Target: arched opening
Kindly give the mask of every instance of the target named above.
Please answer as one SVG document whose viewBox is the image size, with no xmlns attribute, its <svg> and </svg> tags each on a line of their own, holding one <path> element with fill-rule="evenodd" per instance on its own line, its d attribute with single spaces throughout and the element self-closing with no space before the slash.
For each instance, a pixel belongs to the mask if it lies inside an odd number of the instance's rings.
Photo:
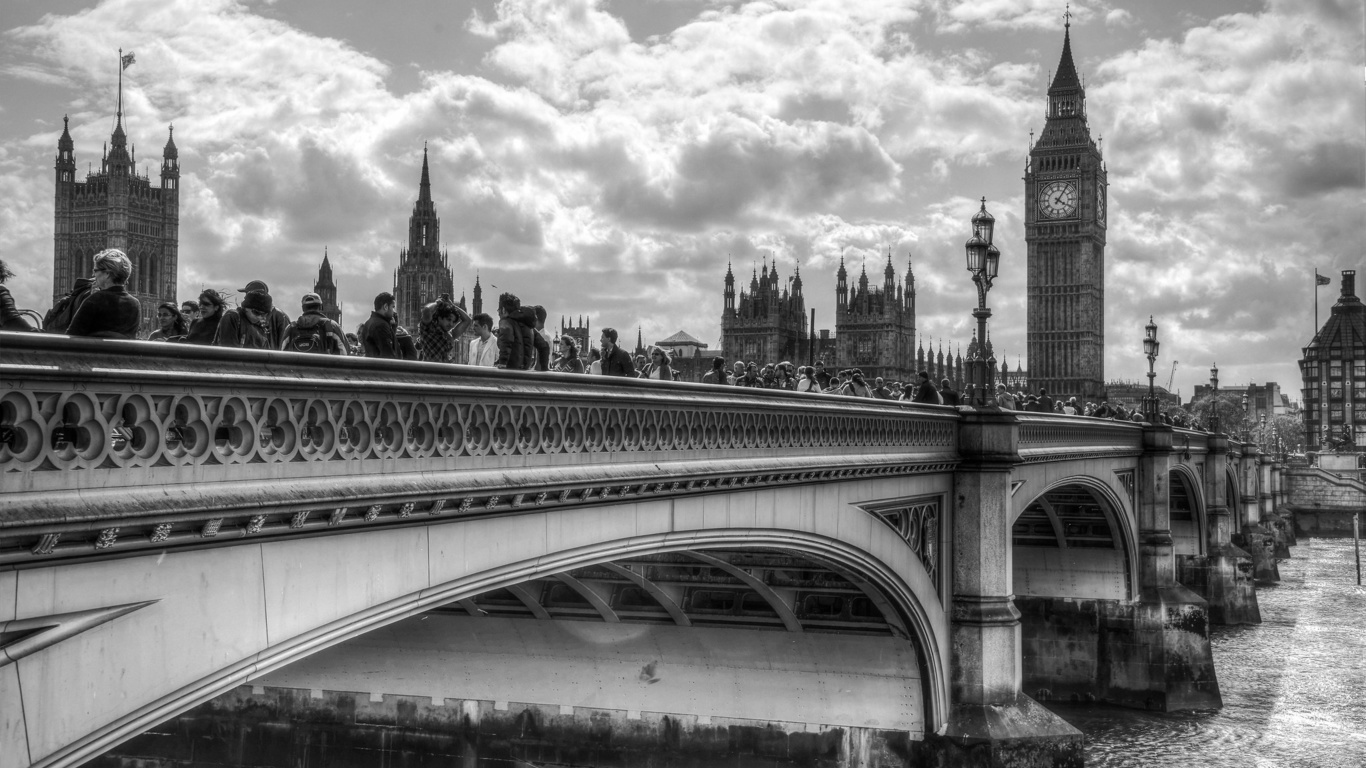
<svg viewBox="0 0 1366 768">
<path fill-rule="evenodd" d="M 1169 521 L 1175 555 L 1204 555 L 1206 542 L 1204 502 L 1197 479 L 1186 468 L 1178 466 L 1169 472 Z"/>
<path fill-rule="evenodd" d="M 1012 528 L 1013 577 L 1014 593 L 1018 596 L 1074 598 L 1129 599 L 1134 593 L 1132 538 L 1123 522 L 1121 508 L 1115 496 L 1093 483 L 1074 480 L 1055 485 L 1027 504 L 1016 519 Z"/>
</svg>

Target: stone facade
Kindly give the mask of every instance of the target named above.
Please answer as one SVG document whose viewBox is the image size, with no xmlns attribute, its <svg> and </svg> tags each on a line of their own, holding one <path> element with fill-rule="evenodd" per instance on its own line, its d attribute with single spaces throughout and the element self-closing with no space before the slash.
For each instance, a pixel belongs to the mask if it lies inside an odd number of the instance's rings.
<svg viewBox="0 0 1366 768">
<path fill-rule="evenodd" d="M 454 298 L 453 279 L 449 266 L 447 253 L 439 248 L 439 222 L 431 195 L 427 152 L 424 146 L 419 196 L 409 220 L 409 245 L 400 252 L 399 265 L 394 274 L 394 295 L 396 300 L 398 324 L 416 335 L 422 307 L 444 294 Z"/>
<path fill-rule="evenodd" d="M 766 262 L 761 276 L 756 269 L 747 292 L 740 292 L 737 300 L 734 276 L 729 264 L 724 283 L 724 306 L 722 320 L 722 356 L 729 361 L 742 360 L 762 365 L 784 361 L 796 362 L 807 358 L 808 338 L 807 320 L 800 273 L 798 269 L 786 287 L 782 285 L 775 262 L 771 270 Z"/>
<path fill-rule="evenodd" d="M 1099 147 L 1091 138 L 1086 116 L 1085 95 L 1071 55 L 1069 25 L 1058 70 L 1048 91 L 1047 120 L 1040 139 L 1031 147 L 1025 175 L 1025 221 L 1027 252 L 1027 347 L 1031 388 L 1045 387 L 1051 395 L 1099 402 L 1104 394 L 1104 299 L 1107 174 Z"/>
<path fill-rule="evenodd" d="M 1299 364 L 1303 379 L 1304 421 L 1307 448 L 1314 450 L 1327 447 L 1327 438 L 1349 441 L 1340 450 L 1366 450 L 1366 307 L 1355 293 L 1355 269 L 1341 272 L 1341 292 L 1328 320 L 1304 349 Z"/>
<path fill-rule="evenodd" d="M 171 129 L 164 147 L 159 186 L 153 186 L 150 177 L 137 175 L 134 147 L 131 151 L 121 122 L 121 89 L 115 127 L 98 173 L 88 173 L 84 182 L 77 182 L 73 143 L 65 116 L 55 166 L 53 302 L 70 291 L 76 279 L 91 276 L 93 255 L 107 248 L 119 248 L 126 253 L 134 265 L 126 289 L 141 302 L 141 337 L 158 328 L 156 310 L 158 303 L 176 301 L 178 265 L 179 172 L 178 153 Z"/>
<path fill-rule="evenodd" d="M 904 285 L 898 282 L 889 251 L 882 286 L 870 286 L 865 266 L 854 289 L 849 288 L 843 259 L 837 273 L 836 298 L 835 365 L 841 368 L 860 368 L 868 380 L 880 377 L 887 381 L 912 382 L 915 372 L 916 294 L 914 276 L 909 266 Z"/>
</svg>

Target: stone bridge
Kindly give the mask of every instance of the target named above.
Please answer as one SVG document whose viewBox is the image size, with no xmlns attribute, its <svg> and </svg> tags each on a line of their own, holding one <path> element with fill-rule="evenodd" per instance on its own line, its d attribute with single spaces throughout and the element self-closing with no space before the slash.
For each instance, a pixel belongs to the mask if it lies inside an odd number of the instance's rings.
<svg viewBox="0 0 1366 768">
<path fill-rule="evenodd" d="M 1129 422 L 594 377 L 0 333 L 0 766 L 74 766 L 103 754 L 164 755 L 165 722 L 264 706 L 292 712 L 324 708 L 435 731 L 538 730 L 537 755 L 584 757 L 585 734 L 612 733 L 613 748 L 725 754 L 744 735 L 759 749 L 853 765 L 900 765 L 927 754 L 951 761 L 1012 754 L 1023 765 L 1080 764 L 1080 736 L 1035 699 L 1094 699 L 1163 710 L 1220 706 L 1207 624 L 1258 622 L 1254 577 L 1275 578 L 1268 526 L 1279 503 L 1278 467 L 1255 447 L 1218 436 Z"/>
</svg>

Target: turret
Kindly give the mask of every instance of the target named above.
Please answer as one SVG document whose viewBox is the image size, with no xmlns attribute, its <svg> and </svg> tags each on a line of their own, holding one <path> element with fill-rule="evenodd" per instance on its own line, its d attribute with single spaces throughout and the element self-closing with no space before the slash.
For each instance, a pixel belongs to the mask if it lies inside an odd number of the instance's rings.
<svg viewBox="0 0 1366 768">
<path fill-rule="evenodd" d="M 837 298 L 837 306 L 842 307 L 848 307 L 848 301 L 847 271 L 845 267 L 843 255 L 841 255 L 839 268 L 837 274 L 837 284 L 836 288 Z"/>
<path fill-rule="evenodd" d="M 735 311 L 735 298 L 734 277 L 729 260 L 724 281 L 724 289 L 723 293 L 724 301 L 724 311 L 726 315 L 733 315 Z"/>
<path fill-rule="evenodd" d="M 477 315 L 482 313 L 482 289 L 480 283 L 478 274 L 476 274 L 476 282 L 473 289 L 472 314 Z"/>
<path fill-rule="evenodd" d="M 895 294 L 895 273 L 892 264 L 892 251 L 889 246 L 887 256 L 887 263 L 884 270 L 884 291 L 888 301 Z"/>
<path fill-rule="evenodd" d="M 179 172 L 178 157 L 178 149 L 173 138 L 173 124 L 168 129 L 168 140 L 163 150 L 163 162 L 161 172 L 162 190 L 178 189 Z"/>
<path fill-rule="evenodd" d="M 74 143 L 69 132 L 69 118 L 64 115 L 63 120 L 64 126 L 62 134 L 58 142 L 58 154 L 56 158 L 55 168 L 58 184 L 74 182 L 75 165 L 74 158 Z"/>
</svg>

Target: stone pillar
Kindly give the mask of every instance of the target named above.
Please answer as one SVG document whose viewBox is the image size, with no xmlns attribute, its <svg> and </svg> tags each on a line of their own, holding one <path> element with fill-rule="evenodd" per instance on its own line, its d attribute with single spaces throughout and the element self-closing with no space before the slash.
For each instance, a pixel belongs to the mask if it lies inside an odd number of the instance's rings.
<svg viewBox="0 0 1366 768">
<path fill-rule="evenodd" d="M 953 705 L 949 723 L 940 737 L 929 737 L 916 747 L 927 765 L 1010 765 L 1025 768 L 1082 765 L 1082 734 L 1021 691 L 1020 614 L 1014 604 L 1012 590 L 1012 512 L 1010 481 L 1012 467 L 1019 461 L 1017 419 L 1006 411 L 963 408 L 959 442 L 963 461 L 955 474 L 952 529 L 951 692 Z"/>
<path fill-rule="evenodd" d="M 1131 632 L 1112 626 L 1103 638 L 1102 658 L 1108 659 L 1111 701 L 1165 711 L 1222 707 L 1222 703 L 1214 668 L 1208 633 L 1209 614 L 1207 601 L 1176 581 L 1174 548 L 1170 527 L 1170 473 L 1172 462 L 1172 429 L 1165 425 L 1148 425 L 1144 432 L 1144 453 L 1140 460 L 1138 476 L 1139 567 L 1140 599 L 1134 610 Z"/>
<path fill-rule="evenodd" d="M 1203 555 L 1184 557 L 1178 561 L 1178 580 L 1204 598 L 1208 603 L 1210 622 L 1217 624 L 1254 624 L 1260 622 L 1251 555 L 1231 542 L 1235 531 L 1241 532 L 1235 524 L 1230 506 L 1239 502 L 1228 498 L 1229 441 L 1225 435 L 1209 435 L 1209 446 L 1202 479 L 1206 504 L 1206 547 Z"/>
</svg>

